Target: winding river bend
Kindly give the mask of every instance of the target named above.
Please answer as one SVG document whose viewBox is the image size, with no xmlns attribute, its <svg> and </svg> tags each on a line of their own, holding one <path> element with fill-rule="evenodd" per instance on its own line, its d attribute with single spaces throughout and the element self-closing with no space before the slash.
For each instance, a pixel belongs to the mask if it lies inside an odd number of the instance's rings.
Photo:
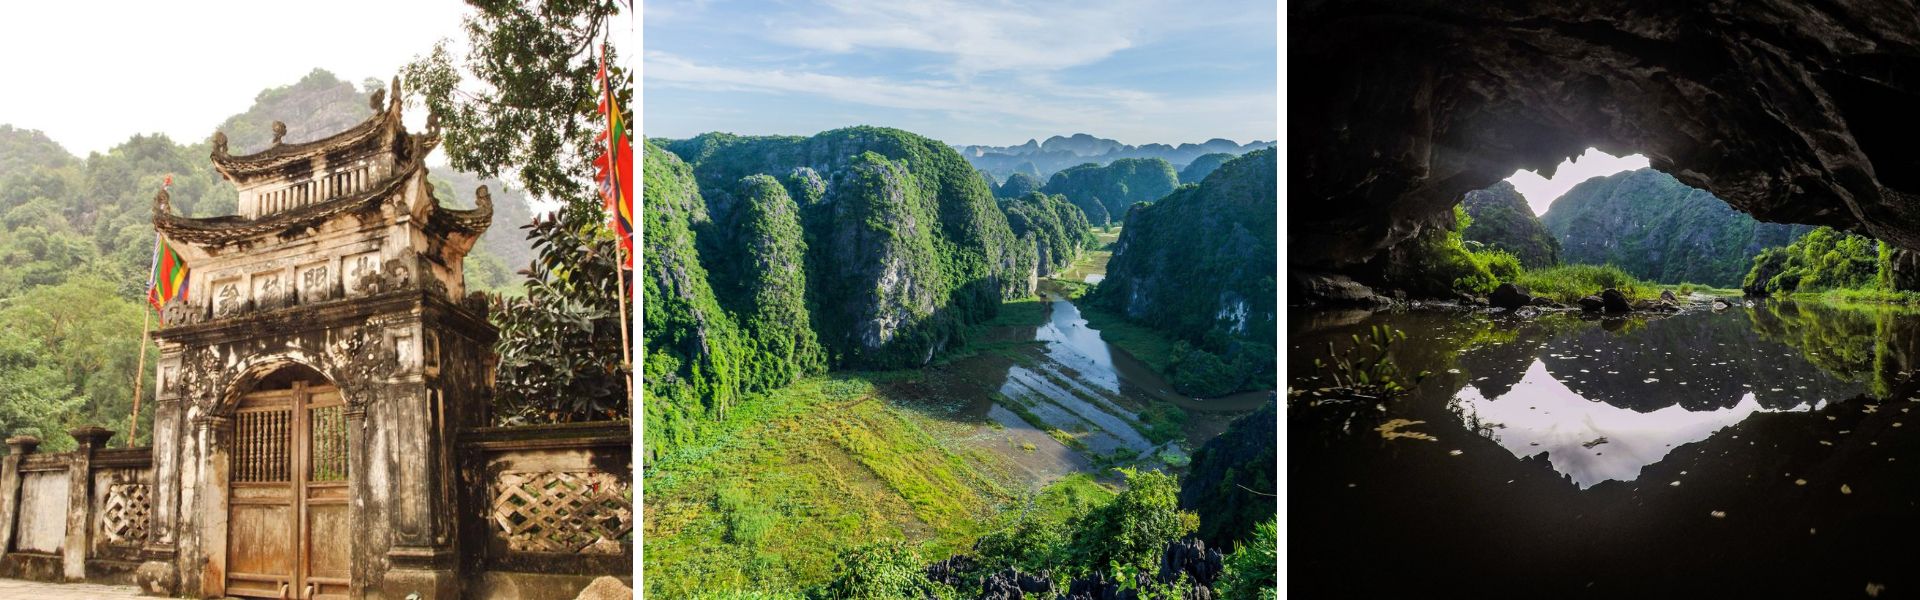
<svg viewBox="0 0 1920 600">
<path fill-rule="evenodd" d="M 1566 313 L 1524 317 L 1449 310 L 1295 313 L 1288 336 L 1290 389 L 1308 392 L 1330 385 L 1313 363 L 1378 325 L 1407 332 L 1391 353 L 1404 370 L 1431 374 L 1375 420 L 1358 422 L 1343 432 L 1292 412 L 1289 421 L 1290 551 L 1294 568 L 1321 572 L 1306 584 L 1330 597 L 1473 594 L 1477 597 L 1862 597 L 1871 584 L 1883 598 L 1920 594 L 1911 554 L 1876 550 L 1911 546 L 1920 529 L 1920 389 L 1913 376 L 1920 349 L 1920 312 L 1774 301 L 1673 315 L 1599 320 Z M 1390 438 L 1374 427 L 1403 419 L 1394 431 L 1423 435 Z"/>
<path fill-rule="evenodd" d="M 1012 478 L 1034 489 L 1073 472 L 1103 473 L 1105 465 L 1136 465 L 1151 468 L 1169 468 L 1167 459 L 1187 454 L 1221 432 L 1232 420 L 1274 400 L 1271 391 L 1252 391 L 1207 400 L 1176 393 L 1161 375 L 1125 351 L 1106 342 L 1056 283 L 1044 280 L 1039 295 L 1046 317 L 1039 326 L 1005 326 L 986 333 L 988 340 L 1027 342 L 1007 352 L 985 353 L 924 369 L 918 378 L 891 384 L 890 397 L 918 398 L 947 406 L 960 420 L 977 426 L 958 430 L 951 437 L 973 449 L 996 456 L 1019 471 Z M 1141 414 L 1156 402 L 1179 406 L 1187 415 L 1181 438 L 1157 443 L 1149 438 Z M 1089 279 L 1098 280 L 1105 263 L 1103 251 L 1076 266 Z"/>
</svg>

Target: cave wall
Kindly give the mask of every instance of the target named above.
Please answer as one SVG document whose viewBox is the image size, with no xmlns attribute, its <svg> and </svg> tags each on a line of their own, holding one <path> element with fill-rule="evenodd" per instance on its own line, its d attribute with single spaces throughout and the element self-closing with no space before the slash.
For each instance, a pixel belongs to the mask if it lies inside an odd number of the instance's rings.
<svg viewBox="0 0 1920 600">
<path fill-rule="evenodd" d="M 1290 269 L 1347 271 L 1427 227 L 1440 225 L 1466 192 L 1486 187 L 1525 167 L 1549 175 L 1560 162 L 1593 146 L 1611 154 L 1644 153 L 1653 167 L 1765 221 L 1825 225 L 1870 235 L 1910 250 L 1920 250 L 1920 6 L 1903 0 L 1632 2 L 1567 1 L 1467 2 L 1404 0 L 1291 3 L 1288 23 L 1290 72 L 1288 246 Z"/>
</svg>

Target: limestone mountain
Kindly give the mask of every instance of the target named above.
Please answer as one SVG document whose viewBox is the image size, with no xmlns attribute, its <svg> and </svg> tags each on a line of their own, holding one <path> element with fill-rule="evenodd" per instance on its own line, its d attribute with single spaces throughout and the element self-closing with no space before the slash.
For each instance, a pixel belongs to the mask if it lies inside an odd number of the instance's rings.
<svg viewBox="0 0 1920 600">
<path fill-rule="evenodd" d="M 1614 264 L 1636 277 L 1664 283 L 1694 282 L 1722 287 L 1738 287 L 1750 266 L 1752 257 L 1766 247 L 1784 246 L 1813 227 L 1760 222 L 1707 192 L 1687 186 L 1667 174 L 1649 168 L 1593 178 L 1579 184 L 1554 201 L 1540 220 L 1561 244 L 1561 261 L 1578 264 Z"/>
<path fill-rule="evenodd" d="M 926 138 L 894 129 L 855 126 L 807 137 L 747 137 L 716 133 L 658 144 L 688 164 L 710 221 L 693 226 L 702 262 L 718 283 L 753 276 L 718 262 L 717 257 L 755 246 L 742 229 L 723 226 L 769 191 L 758 185 L 750 195 L 740 181 L 759 174 L 778 180 L 796 209 L 804 233 L 806 290 L 821 339 L 836 366 L 900 366 L 922 363 L 941 348 L 956 343 L 966 325 L 993 316 L 1001 300 L 1030 294 L 1038 255 L 1023 253 L 1006 215 L 978 175 L 955 151 Z"/>
<path fill-rule="evenodd" d="M 1089 222 L 1096 226 L 1104 226 L 1121 221 L 1128 213 L 1128 207 L 1135 203 L 1158 200 L 1179 185 L 1179 179 L 1172 165 L 1163 159 L 1119 159 L 1105 165 L 1087 163 L 1055 173 L 1041 191 L 1050 195 L 1063 195 L 1088 215 Z"/>
<path fill-rule="evenodd" d="M 1148 159 L 1157 158 L 1177 166 L 1186 166 L 1209 154 L 1225 154 L 1235 156 L 1255 150 L 1274 146 L 1274 142 L 1258 140 L 1242 144 L 1217 137 L 1201 143 L 1183 143 L 1176 145 L 1153 143 L 1136 146 L 1083 133 L 1070 136 L 1053 136 L 1044 141 L 1030 140 L 1024 144 L 1013 146 L 964 145 L 955 147 L 972 165 L 1002 178 L 1022 172 L 1044 180 L 1059 171 L 1086 163 L 1103 164 L 1126 158 Z M 1182 181 L 1197 182 L 1199 177 Z M 1195 172 L 1203 177 L 1205 169 Z"/>
<path fill-rule="evenodd" d="M 1194 350 L 1176 359 L 1171 380 L 1181 390 L 1198 395 L 1215 395 L 1249 387 L 1270 386 L 1274 372 L 1272 361 L 1277 328 L 1275 276 L 1277 271 L 1275 150 L 1258 150 L 1228 162 L 1198 184 L 1184 185 L 1156 202 L 1132 205 L 1108 266 L 1107 275 L 1092 294 L 1093 302 L 1130 320 L 1151 325 L 1191 345 Z"/>
<path fill-rule="evenodd" d="M 1235 153 L 1217 152 L 1199 156 L 1182 168 L 1179 174 L 1179 178 L 1182 183 L 1196 183 L 1202 180 L 1227 161 L 1235 157 Z"/>
<path fill-rule="evenodd" d="M 962 343 L 969 327 L 997 315 L 1001 301 L 1032 294 L 1037 277 L 1067 266 L 1092 242 L 1085 216 L 1062 197 L 1033 193 L 997 203 L 983 178 L 948 146 L 893 128 L 853 127 L 806 137 L 746 137 L 714 132 L 688 139 L 648 142 L 645 159 L 644 238 L 647 392 L 663 401 L 649 403 L 648 422 L 669 441 L 692 415 L 721 410 L 743 394 L 774 388 L 828 368 L 895 368 L 925 364 L 939 351 Z"/>
<path fill-rule="evenodd" d="M 1007 177 L 995 190 L 996 197 L 1003 198 L 1017 198 L 1033 192 L 1037 192 L 1044 186 L 1044 182 L 1032 175 L 1017 172 Z"/>
<path fill-rule="evenodd" d="M 1522 265 L 1530 269 L 1551 266 L 1560 262 L 1558 241 L 1534 213 L 1524 198 L 1510 183 L 1502 181 L 1489 188 L 1468 193 L 1463 197 L 1462 204 L 1471 218 L 1470 224 L 1463 232 L 1464 239 L 1507 251 L 1519 259 Z"/>
</svg>

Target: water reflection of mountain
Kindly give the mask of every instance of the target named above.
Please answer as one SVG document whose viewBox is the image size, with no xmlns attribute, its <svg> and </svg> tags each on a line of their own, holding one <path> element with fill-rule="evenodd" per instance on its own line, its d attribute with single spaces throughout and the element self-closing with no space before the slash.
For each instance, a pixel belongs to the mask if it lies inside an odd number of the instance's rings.
<svg viewBox="0 0 1920 600">
<path fill-rule="evenodd" d="M 1750 392 L 1765 409 L 1782 409 L 1823 400 L 1836 401 L 1863 391 L 1856 371 L 1838 369 L 1830 375 L 1821 363 L 1802 360 L 1802 351 L 1760 335 L 1745 320 L 1730 314 L 1694 313 L 1659 319 L 1623 322 L 1615 330 L 1587 325 L 1572 328 L 1541 325 L 1548 319 L 1519 325 L 1515 342 L 1463 351 L 1458 362 L 1488 399 L 1500 397 L 1520 381 L 1536 358 L 1544 364 L 1547 372 L 1582 398 L 1640 412 L 1649 412 L 1676 405 L 1688 411 L 1719 410 L 1735 406 Z"/>
</svg>

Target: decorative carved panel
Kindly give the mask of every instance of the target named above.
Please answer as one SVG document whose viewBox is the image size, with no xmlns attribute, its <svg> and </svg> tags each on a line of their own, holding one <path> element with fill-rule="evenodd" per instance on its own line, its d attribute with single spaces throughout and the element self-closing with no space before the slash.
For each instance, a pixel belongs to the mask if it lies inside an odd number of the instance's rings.
<svg viewBox="0 0 1920 600">
<path fill-rule="evenodd" d="M 151 508 L 150 501 L 150 488 L 145 483 L 112 484 L 101 514 L 103 531 L 109 543 L 135 545 L 143 543 L 147 536 Z"/>
<path fill-rule="evenodd" d="M 322 301 L 331 299 L 333 290 L 330 265 L 323 262 L 302 267 L 297 270 L 296 280 L 298 287 L 298 297 L 300 302 L 307 303 Z"/>
<path fill-rule="evenodd" d="M 625 549 L 622 540 L 631 534 L 633 525 L 632 505 L 627 488 L 613 474 L 593 471 L 544 471 L 540 472 L 502 472 L 495 482 L 490 517 L 495 524 L 494 537 L 505 541 L 511 551 L 592 554 L 619 554 Z"/>
<path fill-rule="evenodd" d="M 214 317 L 226 317 L 238 314 L 244 309 L 247 299 L 247 294 L 242 287 L 242 282 L 238 279 L 230 279 L 213 283 L 212 289 L 214 312 Z"/>
</svg>

